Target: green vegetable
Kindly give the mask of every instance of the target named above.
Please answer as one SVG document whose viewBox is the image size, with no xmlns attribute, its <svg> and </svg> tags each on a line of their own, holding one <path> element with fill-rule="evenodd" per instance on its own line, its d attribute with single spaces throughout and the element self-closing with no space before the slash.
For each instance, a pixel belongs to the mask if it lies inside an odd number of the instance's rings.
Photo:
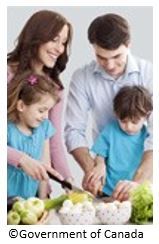
<svg viewBox="0 0 159 244">
<path fill-rule="evenodd" d="M 16 212 L 12 210 L 8 212 L 7 217 L 7 224 L 12 225 L 18 225 L 20 222 L 20 215 Z"/>
<path fill-rule="evenodd" d="M 86 192 L 73 192 L 68 195 L 68 199 L 72 201 L 73 204 L 85 202 L 83 201 L 89 201 L 93 200 L 91 199 L 89 194 Z"/>
<path fill-rule="evenodd" d="M 36 214 L 37 218 L 39 219 L 42 215 L 44 211 L 45 208 L 44 201 L 40 199 L 35 197 L 33 197 L 29 198 L 29 199 L 25 201 L 24 205 L 26 209 Z"/>
<path fill-rule="evenodd" d="M 45 208 L 46 210 L 55 209 L 62 206 L 63 202 L 67 199 L 68 199 L 68 195 L 66 194 L 62 194 L 64 195 L 60 195 L 59 197 L 52 199 L 46 199 L 44 203 L 45 203 Z"/>
<path fill-rule="evenodd" d="M 25 206 L 24 205 L 25 201 L 23 200 L 19 200 L 21 201 L 16 201 L 13 205 L 12 210 L 16 211 L 17 213 L 21 214 L 21 211 L 22 213 L 25 209 Z"/>
<path fill-rule="evenodd" d="M 26 210 L 21 213 L 21 221 L 23 224 L 32 225 L 36 224 L 38 220 L 38 219 L 35 213 L 34 213 L 27 209 L 28 210 Z"/>
<path fill-rule="evenodd" d="M 148 182 L 146 182 L 140 185 L 132 191 L 130 195 L 130 199 L 132 203 L 132 209 L 131 222 L 138 224 L 143 224 L 147 222 L 153 218 L 153 195 L 150 183 Z"/>
</svg>

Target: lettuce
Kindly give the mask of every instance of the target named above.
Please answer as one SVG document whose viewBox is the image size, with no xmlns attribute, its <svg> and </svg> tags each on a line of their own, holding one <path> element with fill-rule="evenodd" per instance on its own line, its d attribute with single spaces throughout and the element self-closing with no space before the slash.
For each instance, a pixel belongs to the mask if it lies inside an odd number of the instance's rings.
<svg viewBox="0 0 159 244">
<path fill-rule="evenodd" d="M 149 221 L 153 219 L 153 195 L 151 186 L 149 182 L 143 182 L 145 183 L 141 184 L 131 192 L 130 197 L 130 199 L 132 203 L 132 207 L 131 222 L 133 223 L 140 224 L 144 224 Z"/>
</svg>

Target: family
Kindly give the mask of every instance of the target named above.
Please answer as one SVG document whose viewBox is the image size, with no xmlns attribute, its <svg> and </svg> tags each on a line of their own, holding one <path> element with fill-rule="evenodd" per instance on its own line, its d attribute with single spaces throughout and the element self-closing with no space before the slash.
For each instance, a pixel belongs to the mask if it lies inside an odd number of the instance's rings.
<svg viewBox="0 0 159 244">
<path fill-rule="evenodd" d="M 130 50 L 131 43 L 130 26 L 126 19 L 117 14 L 111 13 L 96 17 L 90 24 L 88 30 L 88 39 L 93 49 L 96 59 L 74 72 L 71 79 L 65 112 L 64 131 L 62 127 L 64 100 L 64 85 L 59 75 L 66 69 L 70 54 L 71 43 L 73 36 L 73 28 L 66 18 L 59 13 L 48 10 L 42 10 L 33 14 L 26 23 L 18 37 L 15 48 L 7 56 L 8 71 L 7 76 L 8 81 L 7 114 L 8 121 L 7 126 L 7 196 L 20 196 L 26 198 L 33 196 L 44 198 L 48 197 L 50 193 L 48 172 L 62 179 L 73 182 L 74 178 L 71 174 L 65 153 L 65 145 L 67 150 L 81 167 L 84 173 L 82 184 L 83 188 L 95 195 L 103 194 L 122 201 L 129 198 L 130 190 L 146 180 L 152 180 L 153 153 L 152 136 L 152 112 L 153 108 L 152 95 L 152 64 L 145 60 L 133 56 Z M 88 117 L 90 113 L 93 121 L 92 135 L 93 139 L 93 145 L 88 144 L 86 130 L 88 126 Z"/>
</svg>

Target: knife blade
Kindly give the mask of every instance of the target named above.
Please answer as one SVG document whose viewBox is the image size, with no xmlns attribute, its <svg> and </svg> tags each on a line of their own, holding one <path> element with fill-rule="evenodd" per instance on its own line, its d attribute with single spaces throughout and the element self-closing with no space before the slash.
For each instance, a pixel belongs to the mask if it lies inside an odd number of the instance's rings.
<svg viewBox="0 0 159 244">
<path fill-rule="evenodd" d="M 61 180 L 57 177 L 53 175 L 49 172 L 46 173 L 48 174 L 49 178 L 59 183 L 60 185 L 61 183 L 61 186 L 68 189 L 73 191 L 77 191 L 82 193 L 85 192 L 84 190 L 76 186 L 65 180 Z"/>
<path fill-rule="evenodd" d="M 99 196 L 94 196 L 93 194 L 78 187 L 65 180 L 61 180 L 57 177 L 53 175 L 49 172 L 47 172 L 50 179 L 51 179 L 59 183 L 64 188 L 66 188 L 73 191 L 82 193 L 86 193 L 91 197 L 94 202 L 112 202 L 113 200 L 113 198 L 111 197 L 105 196 L 105 195 L 102 191 Z"/>
</svg>

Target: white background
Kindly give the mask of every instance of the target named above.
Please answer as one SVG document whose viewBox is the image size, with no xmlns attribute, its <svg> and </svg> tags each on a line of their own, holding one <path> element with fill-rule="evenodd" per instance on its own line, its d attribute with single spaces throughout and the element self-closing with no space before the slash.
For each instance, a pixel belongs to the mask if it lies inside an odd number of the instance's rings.
<svg viewBox="0 0 159 244">
<path fill-rule="evenodd" d="M 7 98 L 6 89 L 6 64 L 7 42 L 7 6 L 61 6 L 76 6 L 75 12 L 80 12 L 82 6 L 96 6 L 95 11 L 81 17 L 82 22 L 86 20 L 87 26 L 93 17 L 103 12 L 103 7 L 98 12 L 98 6 L 114 6 L 112 7 L 121 6 L 127 6 L 126 9 L 131 9 L 130 6 L 153 6 L 154 12 L 154 37 L 153 41 L 154 57 L 154 132 L 154 189 L 154 226 L 138 226 L 137 228 L 144 231 L 145 239 L 139 241 L 134 239 L 130 240 L 118 240 L 118 243 L 134 242 L 139 243 L 144 243 L 146 240 L 155 243 L 159 238 L 158 224 L 159 222 L 159 213 L 158 209 L 159 203 L 159 182 L 158 177 L 159 173 L 158 164 L 158 120 L 158 101 L 159 89 L 158 85 L 159 80 L 158 69 L 159 65 L 157 53 L 159 53 L 158 46 L 159 41 L 158 34 L 158 24 L 159 20 L 158 16 L 159 10 L 157 5 L 157 1 L 150 1 L 146 0 L 136 1 L 124 0 L 112 1 L 114 0 L 106 1 L 99 0 L 97 1 L 90 0 L 80 1 L 76 0 L 68 1 L 51 1 L 25 0 L 13 1 L 15 0 L 7 1 L 1 0 L 0 5 L 0 31 L 1 35 L 0 56 L 1 78 L 0 101 L 0 147 L 0 160 L 1 164 L 0 177 L 0 197 L 1 201 L 0 208 L 0 212 L 1 216 L 0 221 L 1 228 L 0 235 L 7 240 L 11 241 L 8 236 L 8 231 L 9 227 L 6 224 L 6 162 L 7 162 L 6 155 L 6 96 Z M 112 10 L 116 9 L 116 13 L 122 14 L 130 20 L 130 23 L 133 28 L 133 49 L 136 55 L 150 59 L 152 59 L 152 42 L 151 44 L 152 36 L 151 23 L 146 19 L 144 23 L 142 21 L 142 15 L 136 22 L 135 12 L 131 11 L 125 12 L 118 7 L 116 8 L 112 8 Z M 92 58 L 92 53 L 86 38 L 82 40 L 82 50 L 84 45 L 86 49 L 78 55 L 79 59 L 74 62 L 74 57 L 78 56 L 74 53 L 79 51 L 78 50 L 75 39 L 73 44 L 71 60 L 69 64 L 67 73 L 63 75 L 64 79 L 68 81 L 73 70 L 79 66 L 82 65 Z M 26 19 L 26 16 L 30 17 L 27 12 L 23 15 L 21 12 L 21 19 L 17 19 L 18 14 L 12 20 L 12 29 L 8 36 L 13 38 L 21 24 L 21 20 Z M 108 228 L 107 226 L 103 227 L 87 226 L 83 228 L 66 226 L 63 226 L 62 230 L 76 231 L 84 228 L 89 231 L 100 228 L 104 229 Z M 53 231 L 53 229 L 60 230 L 60 226 L 52 227 L 54 226 L 37 226 L 33 227 L 29 226 L 27 229 Z M 77 16 L 73 16 L 72 11 L 70 15 L 69 14 L 64 7 L 62 11 L 59 11 L 59 7 L 55 7 L 57 11 L 62 13 L 72 21 Z M 79 26 L 73 37 L 78 39 L 78 35 L 84 36 L 77 30 L 81 27 L 84 32 L 88 27 L 80 25 L 81 22 L 77 23 L 73 23 Z M 133 226 L 113 226 L 113 230 L 121 230 L 125 229 L 127 231 L 136 228 Z M 13 39 L 8 43 L 9 49 L 12 48 Z M 61 243 L 65 240 L 49 240 L 57 243 Z M 33 240 L 12 240 L 14 242 L 31 241 Z M 142 25 L 141 32 L 138 33 L 140 24 Z M 108 241 L 104 238 L 99 240 L 103 242 Z M 78 175 L 77 171 L 74 167 L 73 171 Z M 76 241 L 74 239 L 66 241 L 70 242 Z M 108 240 L 115 244 L 115 240 Z M 87 49 L 89 55 L 85 55 Z M 77 242 L 81 242 L 83 240 L 76 240 Z M 141 35 L 140 40 L 138 39 L 140 33 Z M 71 169 L 73 164 L 71 159 Z M 35 11 L 38 7 L 34 7 Z M 34 242 L 42 240 L 34 240 Z M 99 241 L 97 240 L 91 240 L 94 241 Z"/>
</svg>

